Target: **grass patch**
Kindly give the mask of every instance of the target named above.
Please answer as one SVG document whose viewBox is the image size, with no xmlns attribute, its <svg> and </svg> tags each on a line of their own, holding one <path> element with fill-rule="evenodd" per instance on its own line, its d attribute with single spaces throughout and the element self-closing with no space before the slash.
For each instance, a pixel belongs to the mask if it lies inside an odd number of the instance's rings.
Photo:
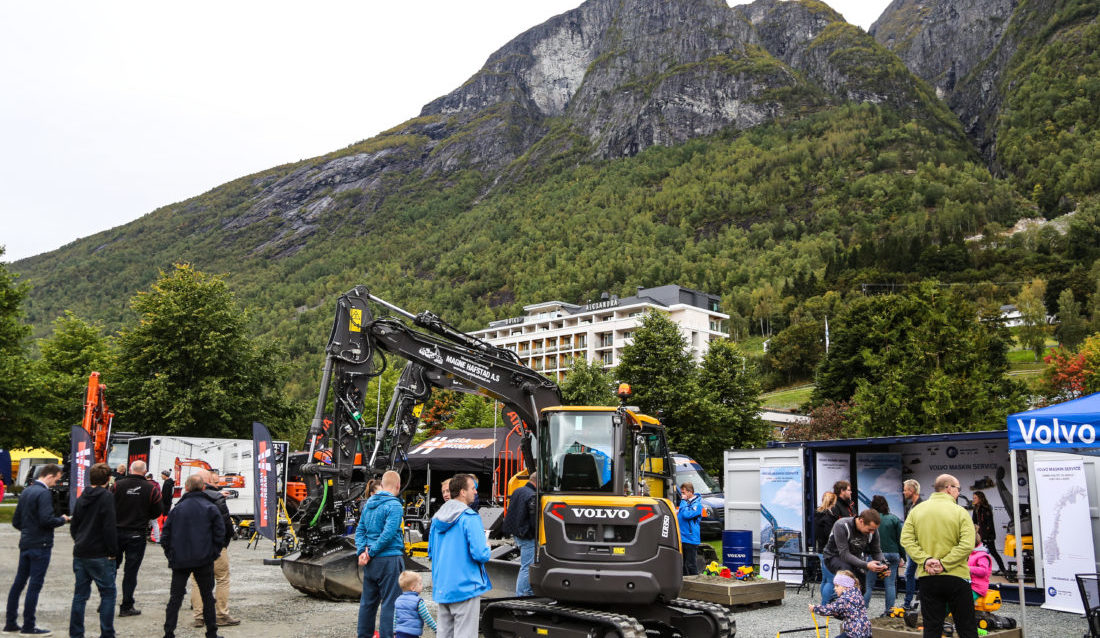
<svg viewBox="0 0 1100 638">
<path fill-rule="evenodd" d="M 7 504 L 0 505 L 0 524 L 10 524 L 14 514 L 15 508 L 15 503 Z"/>
<path fill-rule="evenodd" d="M 809 400 L 814 388 L 813 384 L 787 388 L 763 394 L 760 396 L 762 407 L 770 409 L 783 410 L 788 410 L 797 409 Z"/>
</svg>

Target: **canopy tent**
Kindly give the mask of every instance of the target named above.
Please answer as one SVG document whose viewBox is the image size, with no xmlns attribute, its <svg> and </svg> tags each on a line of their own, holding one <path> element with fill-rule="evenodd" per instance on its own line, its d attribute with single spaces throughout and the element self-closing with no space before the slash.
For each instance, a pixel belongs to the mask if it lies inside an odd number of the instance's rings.
<svg viewBox="0 0 1100 638">
<path fill-rule="evenodd" d="M 1007 417 L 1012 483 L 1014 520 L 1020 521 L 1019 490 L 1016 454 L 1017 450 L 1045 451 L 1100 456 L 1100 445 L 1097 441 L 1096 424 L 1100 423 L 1100 392 L 1076 399 L 1045 407 L 1012 414 Z M 1016 560 L 1019 600 L 1024 601 L 1023 560 Z M 1026 605 L 1021 605 L 1021 627 L 1027 636 Z"/>
<path fill-rule="evenodd" d="M 498 458 L 517 459 L 520 455 L 519 450 L 520 436 L 514 435 L 509 439 L 510 428 L 477 428 L 458 430 L 447 430 L 424 441 L 409 452 L 407 459 L 409 468 L 414 471 L 427 469 L 430 465 L 431 471 L 448 472 L 493 473 Z"/>
<path fill-rule="evenodd" d="M 31 475 L 33 466 L 51 463 L 62 464 L 62 457 L 44 448 L 21 448 L 9 450 L 10 456 L 11 482 L 20 485 L 24 484 Z M 21 467 L 25 459 L 27 461 L 25 467 Z"/>
</svg>

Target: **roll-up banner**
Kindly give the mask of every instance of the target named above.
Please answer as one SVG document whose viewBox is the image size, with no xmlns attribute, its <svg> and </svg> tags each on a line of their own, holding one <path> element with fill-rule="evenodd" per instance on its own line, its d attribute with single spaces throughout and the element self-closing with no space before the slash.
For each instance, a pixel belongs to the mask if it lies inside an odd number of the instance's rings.
<svg viewBox="0 0 1100 638">
<path fill-rule="evenodd" d="M 1045 595 L 1044 608 L 1083 614 L 1084 610 L 1074 574 L 1092 570 L 1095 560 L 1086 479 L 1083 463 L 1079 460 L 1052 460 L 1034 462 L 1036 489 L 1040 518 Z"/>
<path fill-rule="evenodd" d="M 254 522 L 256 532 L 275 542 L 277 530 L 278 495 L 278 475 L 275 451 L 270 432 L 261 422 L 253 422 L 253 431 L 254 486 Z"/>
<path fill-rule="evenodd" d="M 93 463 L 93 446 L 90 433 L 81 426 L 71 426 L 71 444 L 68 511 L 73 513 L 78 498 L 90 484 L 88 471 Z"/>
<path fill-rule="evenodd" d="M 801 582 L 803 576 L 798 558 L 777 558 L 777 554 L 802 552 L 803 489 L 801 465 L 761 467 L 760 472 L 761 529 L 760 540 L 761 545 L 760 560 L 762 576 L 768 579 Z"/>
<path fill-rule="evenodd" d="M 902 458 L 900 453 L 856 453 L 856 482 L 858 503 L 857 511 L 862 511 L 869 508 L 872 497 L 880 494 L 886 498 L 890 511 L 897 515 L 903 513 L 902 480 Z"/>
<path fill-rule="evenodd" d="M 3 480 L 6 486 L 12 486 L 11 461 L 10 452 L 6 449 L 0 449 L 0 480 Z"/>
<path fill-rule="evenodd" d="M 815 505 L 820 505 L 822 493 L 832 490 L 835 483 L 842 480 L 851 482 L 850 469 L 850 453 L 841 453 L 819 452 L 815 455 L 816 473 L 816 493 L 814 497 Z"/>
</svg>

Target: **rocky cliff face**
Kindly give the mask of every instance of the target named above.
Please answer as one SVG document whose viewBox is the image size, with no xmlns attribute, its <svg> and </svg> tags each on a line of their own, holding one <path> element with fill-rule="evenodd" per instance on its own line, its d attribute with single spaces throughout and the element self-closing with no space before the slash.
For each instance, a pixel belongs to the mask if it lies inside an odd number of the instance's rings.
<svg viewBox="0 0 1100 638">
<path fill-rule="evenodd" d="M 490 56 L 484 67 L 458 89 L 426 105 L 419 116 L 383 135 L 327 157 L 306 162 L 281 177 L 255 184 L 261 191 L 251 205 L 224 224 L 227 232 L 240 232 L 262 220 L 279 220 L 277 235 L 260 247 L 284 255 L 294 252 L 319 226 L 321 218 L 345 204 L 369 212 L 391 185 L 424 176 L 445 176 L 461 169 L 474 169 L 493 180 L 521 158 L 532 163 L 571 150 L 593 159 L 631 156 L 653 145 L 673 145 L 728 128 L 745 129 L 785 116 L 846 101 L 886 103 L 914 117 L 946 119 L 921 84 L 883 47 L 820 1 L 763 0 L 731 8 L 722 0 L 592 0 L 527 31 Z"/>
<path fill-rule="evenodd" d="M 962 122 L 968 134 L 990 160 L 994 141 L 993 123 L 1004 99 L 1001 78 L 1017 48 L 1018 33 L 1009 28 L 1019 0 L 894 0 L 869 30 L 879 42 L 896 53 L 911 71 L 934 86 L 938 95 L 945 100 Z"/>
</svg>

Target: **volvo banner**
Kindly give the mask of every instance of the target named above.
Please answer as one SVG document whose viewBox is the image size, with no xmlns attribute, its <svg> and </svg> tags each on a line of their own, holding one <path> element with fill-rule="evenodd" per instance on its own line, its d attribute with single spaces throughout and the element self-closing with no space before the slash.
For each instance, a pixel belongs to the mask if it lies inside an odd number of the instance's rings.
<svg viewBox="0 0 1100 638">
<path fill-rule="evenodd" d="M 71 426 L 71 450 L 69 470 L 69 498 L 68 509 L 70 513 L 74 511 L 76 502 L 85 489 L 90 485 L 88 472 L 93 462 L 93 446 L 90 433 L 81 426 Z"/>
<path fill-rule="evenodd" d="M 271 434 L 264 424 L 254 421 L 253 429 L 254 491 L 254 518 L 255 532 L 275 542 L 277 531 L 278 487 L 277 460 Z"/>
</svg>

